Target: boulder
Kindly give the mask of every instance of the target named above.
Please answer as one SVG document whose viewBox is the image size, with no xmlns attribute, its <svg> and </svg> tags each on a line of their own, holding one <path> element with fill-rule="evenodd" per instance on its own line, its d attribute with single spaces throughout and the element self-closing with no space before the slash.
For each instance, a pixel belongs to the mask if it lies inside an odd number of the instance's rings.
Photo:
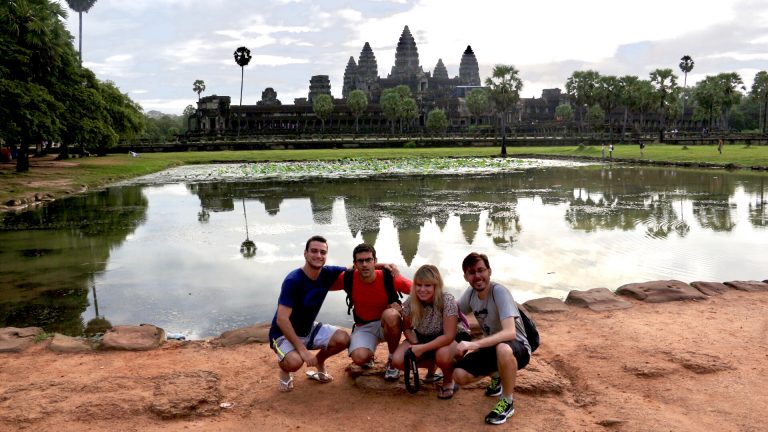
<svg viewBox="0 0 768 432">
<path fill-rule="evenodd" d="M 552 297 L 545 297 L 531 300 L 524 303 L 526 310 L 539 313 L 554 313 L 565 312 L 569 309 L 562 300 Z"/>
<path fill-rule="evenodd" d="M 529 364 L 523 369 L 518 372 L 515 386 L 515 390 L 522 393 L 531 394 L 561 394 L 564 390 L 568 388 L 569 382 L 566 378 L 559 374 L 557 370 L 546 362 L 540 362 L 534 357 Z"/>
<path fill-rule="evenodd" d="M 689 284 L 704 294 L 710 296 L 719 295 L 731 289 L 726 285 L 719 282 L 695 281 Z"/>
<path fill-rule="evenodd" d="M 138 326 L 116 326 L 106 332 L 101 341 L 100 349 L 107 350 L 116 350 L 141 351 L 154 349 L 160 346 L 165 340 L 165 332 L 163 329 L 150 324 L 142 324 Z"/>
<path fill-rule="evenodd" d="M 36 336 L 43 333 L 43 329 L 38 327 L 28 327 L 24 328 L 8 327 L 0 328 L 0 352 L 21 352 L 34 344 Z"/>
<path fill-rule="evenodd" d="M 724 284 L 738 290 L 749 292 L 768 292 L 768 283 L 764 282 L 756 281 L 731 281 L 729 282 L 725 282 Z"/>
<path fill-rule="evenodd" d="M 82 338 L 78 338 L 56 333 L 47 348 L 54 352 L 71 353 L 88 352 L 94 350 L 88 340 Z"/>
<path fill-rule="evenodd" d="M 200 370 L 187 372 L 179 372 L 158 376 L 153 379 L 155 386 L 153 397 L 149 408 L 150 412 L 163 419 L 173 419 L 200 416 L 204 417 L 218 415 L 220 411 L 220 403 L 221 395 L 218 375 L 211 371 Z"/>
<path fill-rule="evenodd" d="M 269 331 L 271 324 L 269 323 L 260 323 L 249 327 L 239 328 L 222 333 L 215 342 L 221 346 L 230 346 L 242 344 L 257 343 L 269 343 Z"/>
<path fill-rule="evenodd" d="M 675 280 L 668 280 L 666 281 L 651 281 L 640 283 L 634 283 L 623 285 L 616 290 L 616 294 L 629 296 L 639 300 L 651 303 L 659 303 L 686 300 L 705 300 L 708 298 L 698 290 L 681 281 Z"/>
<path fill-rule="evenodd" d="M 570 291 L 565 301 L 565 304 L 589 309 L 598 312 L 631 308 L 632 304 L 622 299 L 606 288 L 594 288 L 584 291 L 574 290 Z"/>
</svg>

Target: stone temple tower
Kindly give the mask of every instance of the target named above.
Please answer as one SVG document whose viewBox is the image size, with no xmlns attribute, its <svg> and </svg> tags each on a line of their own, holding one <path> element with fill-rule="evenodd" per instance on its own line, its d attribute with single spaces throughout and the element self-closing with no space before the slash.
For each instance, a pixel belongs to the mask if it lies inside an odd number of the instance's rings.
<svg viewBox="0 0 768 432">
<path fill-rule="evenodd" d="M 350 92 L 355 89 L 355 80 L 357 72 L 357 65 L 354 59 L 351 55 L 344 71 L 343 81 L 342 96 L 345 100 L 348 97 Z"/>
<path fill-rule="evenodd" d="M 480 86 L 481 82 L 479 74 L 479 68 L 477 60 L 473 51 L 470 45 L 468 45 L 462 56 L 460 64 L 459 77 L 460 82 L 464 85 Z"/>
<path fill-rule="evenodd" d="M 407 25 L 406 25 L 401 35 L 396 49 L 395 60 L 395 64 L 392 68 L 389 78 L 401 80 L 405 80 L 415 75 L 423 74 L 420 66 L 418 52 L 415 41 Z"/>
<path fill-rule="evenodd" d="M 443 59 L 439 59 L 434 69 L 433 73 L 433 77 L 437 79 L 449 79 L 448 73 L 446 68 L 442 60 Z"/>
</svg>

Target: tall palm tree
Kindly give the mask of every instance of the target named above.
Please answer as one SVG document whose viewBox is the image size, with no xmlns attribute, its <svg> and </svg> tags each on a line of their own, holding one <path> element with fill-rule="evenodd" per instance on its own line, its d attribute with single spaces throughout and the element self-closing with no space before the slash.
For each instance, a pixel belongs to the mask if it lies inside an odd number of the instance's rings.
<svg viewBox="0 0 768 432">
<path fill-rule="evenodd" d="M 494 66 L 491 77 L 486 78 L 485 85 L 489 88 L 489 92 L 497 113 L 501 115 L 502 142 L 501 155 L 507 156 L 506 139 L 506 126 L 507 114 L 509 110 L 519 99 L 519 93 L 522 89 L 523 83 L 519 76 L 519 72 L 513 65 L 507 65 L 499 64 Z"/>
<path fill-rule="evenodd" d="M 193 91 L 197 93 L 198 93 L 198 101 L 200 101 L 201 93 L 205 91 L 206 87 L 206 86 L 203 80 L 194 80 L 193 87 Z"/>
<path fill-rule="evenodd" d="M 684 118 L 688 95 L 687 90 L 687 74 L 692 71 L 695 63 L 691 56 L 685 55 L 680 59 L 681 61 L 679 65 L 680 69 L 684 74 L 684 86 L 683 107 L 683 111 L 682 115 Z"/>
<path fill-rule="evenodd" d="M 677 82 L 677 78 L 672 71 L 672 69 L 666 68 L 664 69 L 656 69 L 650 73 L 650 80 L 655 89 L 655 93 L 658 103 L 660 119 L 659 138 L 659 142 L 664 142 L 665 118 L 668 100 L 667 97 L 671 95 L 677 95 L 678 89 Z"/>
<path fill-rule="evenodd" d="M 243 87 L 244 71 L 244 67 L 248 65 L 252 57 L 249 49 L 243 46 L 236 49 L 234 53 L 234 58 L 236 62 L 241 68 L 241 78 L 240 101 L 240 109 L 238 113 L 238 139 L 240 134 L 240 120 L 242 112 L 242 99 Z"/>
<path fill-rule="evenodd" d="M 82 16 L 83 12 L 87 12 L 93 7 L 97 0 L 66 0 L 66 1 L 70 8 L 79 13 L 79 36 L 78 38 L 79 46 L 78 52 L 80 64 L 82 64 Z"/>
</svg>

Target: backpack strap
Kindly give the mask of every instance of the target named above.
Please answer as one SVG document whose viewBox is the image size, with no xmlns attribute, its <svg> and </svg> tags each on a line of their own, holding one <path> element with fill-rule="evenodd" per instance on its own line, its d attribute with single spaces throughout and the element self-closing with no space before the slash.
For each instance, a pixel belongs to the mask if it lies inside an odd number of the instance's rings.
<svg viewBox="0 0 768 432">
<path fill-rule="evenodd" d="M 388 300 L 388 304 L 396 303 L 401 304 L 402 293 L 397 292 L 394 287 L 394 277 L 390 271 L 386 268 L 382 268 L 384 286 L 387 293 Z"/>
<path fill-rule="evenodd" d="M 344 291 L 347 293 L 346 302 L 348 309 L 348 315 L 352 315 L 355 323 L 358 324 L 366 324 L 367 322 L 360 319 L 357 316 L 354 312 L 354 305 L 352 299 L 352 290 L 354 283 L 354 271 L 347 270 L 344 275 Z M 402 293 L 397 292 L 394 287 L 394 278 L 391 272 L 385 268 L 382 269 L 384 286 L 388 299 L 388 305 L 395 302 L 401 304 Z"/>
<path fill-rule="evenodd" d="M 354 274 L 354 270 L 347 270 L 344 274 L 343 280 L 344 284 L 344 290 L 346 293 L 346 303 L 348 308 L 347 312 L 350 316 L 353 308 L 352 297 L 351 299 L 352 291 Z"/>
</svg>

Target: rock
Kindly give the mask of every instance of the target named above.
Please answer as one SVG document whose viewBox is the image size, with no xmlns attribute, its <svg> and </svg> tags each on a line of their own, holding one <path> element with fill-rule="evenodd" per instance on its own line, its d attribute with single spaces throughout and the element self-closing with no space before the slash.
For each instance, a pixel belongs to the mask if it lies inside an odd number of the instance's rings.
<svg viewBox="0 0 768 432">
<path fill-rule="evenodd" d="M 717 356 L 703 353 L 689 352 L 677 353 L 679 352 L 666 352 L 672 362 L 679 364 L 685 368 L 690 370 L 698 374 L 704 374 L 713 373 L 726 370 L 734 369 L 732 365 Z"/>
<path fill-rule="evenodd" d="M 641 378 L 652 378 L 664 376 L 668 375 L 673 371 L 669 368 L 664 366 L 646 363 L 637 365 L 639 364 L 626 365 L 623 367 L 624 371 L 625 371 L 634 375 Z"/>
<path fill-rule="evenodd" d="M 768 292 L 768 283 L 764 282 L 756 281 L 731 281 L 729 282 L 725 282 L 724 284 L 738 290 L 749 292 Z"/>
<path fill-rule="evenodd" d="M 705 300 L 708 298 L 698 290 L 683 282 L 675 280 L 669 280 L 667 281 L 652 281 L 640 283 L 634 283 L 623 285 L 616 290 L 616 294 L 629 296 L 636 299 L 650 303 L 657 303 L 686 300 Z"/>
<path fill-rule="evenodd" d="M 55 352 L 60 352 L 73 353 L 94 351 L 88 340 L 81 338 L 72 337 L 56 333 L 47 348 Z"/>
<path fill-rule="evenodd" d="M 398 390 L 407 391 L 405 387 L 402 375 L 398 381 L 385 381 L 382 374 L 375 375 L 362 375 L 354 379 L 355 385 L 361 389 L 372 391 L 386 391 L 390 392 L 394 390 Z"/>
<path fill-rule="evenodd" d="M 539 313 L 554 313 L 565 312 L 569 309 L 562 300 L 552 297 L 545 297 L 531 300 L 523 303 L 527 310 Z"/>
<path fill-rule="evenodd" d="M 138 326 L 116 326 L 106 332 L 101 342 L 100 349 L 107 350 L 117 350 L 140 351 L 155 349 L 161 345 L 165 340 L 165 332 L 163 329 L 150 324 L 142 324 Z"/>
<path fill-rule="evenodd" d="M 153 378 L 155 385 L 154 396 L 149 408 L 150 412 L 163 419 L 170 419 L 200 416 L 204 417 L 218 415 L 220 411 L 221 393 L 219 387 L 219 376 L 213 372 L 202 370 L 187 372 L 178 372 Z"/>
<path fill-rule="evenodd" d="M 595 288 L 584 291 L 574 290 L 570 291 L 565 301 L 565 304 L 589 309 L 597 312 L 624 309 L 634 306 L 630 303 L 621 299 L 612 292 L 606 288 Z"/>
<path fill-rule="evenodd" d="M 526 367 L 518 372 L 516 381 L 515 390 L 522 393 L 533 394 L 560 394 L 565 390 L 568 385 L 568 380 L 559 374 L 552 366 L 547 363 L 539 361 L 534 358 Z"/>
<path fill-rule="evenodd" d="M 609 427 L 622 425 L 626 423 L 628 421 L 619 419 L 611 418 L 607 418 L 609 419 L 604 419 L 597 422 L 595 423 L 597 424 L 604 427 Z"/>
<path fill-rule="evenodd" d="M 34 344 L 36 336 L 44 332 L 42 328 L 36 327 L 17 328 L 15 327 L 6 327 L 4 328 L 0 328 L 0 352 L 21 352 Z"/>
<path fill-rule="evenodd" d="M 731 289 L 727 285 L 717 282 L 713 282 L 695 281 L 689 284 L 704 294 L 710 296 L 721 294 Z"/>
<path fill-rule="evenodd" d="M 249 327 L 239 328 L 222 333 L 215 342 L 221 346 L 230 346 L 242 344 L 257 343 L 269 343 L 269 331 L 271 324 L 269 323 L 260 323 Z"/>
</svg>

